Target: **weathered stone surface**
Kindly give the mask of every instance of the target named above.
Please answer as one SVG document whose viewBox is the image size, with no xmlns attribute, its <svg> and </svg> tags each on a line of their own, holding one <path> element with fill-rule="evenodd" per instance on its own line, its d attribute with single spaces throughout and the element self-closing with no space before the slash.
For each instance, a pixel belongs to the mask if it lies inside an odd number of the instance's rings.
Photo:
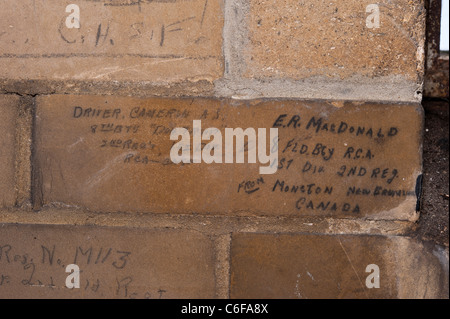
<svg viewBox="0 0 450 319">
<path fill-rule="evenodd" d="M 157 298 L 215 298 L 214 264 L 212 243 L 208 238 L 196 232 L 172 230 L 148 230 L 128 228 L 113 228 L 82 226 L 17 225 L 0 224 L 0 298 Z M 66 278 L 71 274 L 65 270 L 68 264 L 77 264 L 80 270 L 80 288 L 66 288 Z"/>
<path fill-rule="evenodd" d="M 247 18 L 249 45 L 246 57 L 248 68 L 244 74 L 248 77 L 285 77 L 299 79 L 315 76 L 333 77 L 342 79 L 357 75 L 369 78 L 393 75 L 399 75 L 413 81 L 418 81 L 423 76 L 425 29 L 425 12 L 423 0 L 383 1 L 379 2 L 354 0 L 333 2 L 322 0 L 313 2 L 289 0 L 250 0 Z M 379 10 L 379 28 L 372 16 Z"/>
<path fill-rule="evenodd" d="M 421 144 L 422 110 L 421 105 L 298 101 L 243 101 L 204 99 L 144 99 L 94 96 L 66 96 L 37 97 L 36 140 L 36 177 L 41 188 L 34 190 L 36 197 L 41 196 L 41 204 L 81 206 L 98 212 L 123 211 L 164 213 L 188 213 L 246 215 L 279 215 L 363 217 L 378 219 L 416 219 L 417 192 L 416 183 L 421 173 Z M 177 127 L 186 127 L 192 132 L 193 120 L 201 120 L 202 132 L 211 126 L 221 131 L 223 147 L 226 143 L 225 128 L 263 128 L 269 137 L 269 128 L 277 127 L 279 139 L 273 138 L 272 154 L 278 154 L 278 170 L 273 174 L 261 174 L 260 167 L 266 167 L 257 155 L 256 163 L 248 163 L 248 154 L 256 150 L 256 145 L 251 143 L 238 150 L 237 154 L 244 152 L 244 163 L 224 163 L 224 156 L 220 157 L 223 163 L 192 163 L 192 151 L 190 155 L 190 164 L 173 164 L 169 152 L 175 142 L 170 140 L 170 132 Z"/>
<path fill-rule="evenodd" d="M 424 67 L 425 19 L 424 0 L 379 1 L 375 2 L 367 0 L 332 1 L 256 0 L 232 0 L 225 3 L 224 49 L 226 62 L 226 71 L 223 79 L 216 81 L 216 95 L 226 97 L 237 97 L 241 99 L 268 98 L 292 98 L 313 99 L 421 102 L 422 95 Z M 378 10 L 380 14 L 379 28 L 372 28 L 375 22 L 374 15 Z"/>
<path fill-rule="evenodd" d="M 29 0 L 17 2 L 2 0 L 0 15 L 0 45 L 2 49 L 0 56 L 0 78 L 40 80 L 88 80 L 103 81 L 107 80 L 146 81 L 164 83 L 185 81 L 214 80 L 222 75 L 222 31 L 223 21 L 220 0 L 210 1 L 201 0 L 181 1 L 123 1 L 119 0 L 103 1 L 80 0 L 75 3 L 79 8 L 79 27 L 69 28 L 75 20 L 67 17 L 75 13 L 71 8 L 66 12 L 69 3 L 56 0 Z"/>
<path fill-rule="evenodd" d="M 231 256 L 231 298 L 262 298 L 347 299 L 360 298 L 364 299 L 381 298 L 448 298 L 448 252 L 440 252 L 408 238 L 397 237 L 338 235 L 237 234 L 232 237 Z M 370 285 L 376 282 L 370 275 L 375 274 L 373 269 L 366 272 L 367 265 L 375 265 L 379 267 L 379 288 L 368 288 L 366 282 Z"/>
<path fill-rule="evenodd" d="M 9 95 L 0 95 L 0 176 L 0 207 L 10 206 L 14 205 L 15 199 L 15 153 L 14 155 L 15 147 L 15 123 L 17 111 L 17 105 L 19 101 L 18 97 Z"/>
</svg>

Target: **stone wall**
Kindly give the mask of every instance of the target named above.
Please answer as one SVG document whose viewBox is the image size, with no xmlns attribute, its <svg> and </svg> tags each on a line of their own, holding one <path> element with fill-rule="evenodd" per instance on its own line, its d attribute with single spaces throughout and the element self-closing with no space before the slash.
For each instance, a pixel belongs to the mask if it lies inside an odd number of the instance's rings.
<svg viewBox="0 0 450 319">
<path fill-rule="evenodd" d="M 0 261 L 0 298 L 448 298 L 448 249 L 410 237 L 410 230 L 420 215 L 424 113 L 421 105 L 425 62 L 425 8 L 423 0 L 373 1 L 211 0 L 138 1 L 132 0 L 87 1 L 25 0 L 15 2 L 0 0 Z M 186 128 L 191 142 L 186 161 L 175 163 L 170 153 L 176 141 L 169 136 L 175 128 Z M 227 160 L 227 128 L 255 129 L 260 144 L 252 143 L 250 138 L 233 148 L 232 161 Z M 80 270 L 80 288 L 67 288 L 67 265 L 76 265 Z M 210 127 L 218 135 L 215 162 L 207 163 L 213 145 L 200 134 Z M 263 159 L 276 153 L 276 163 Z M 269 128 L 277 129 L 275 136 L 269 134 Z M 260 143 L 263 130 L 267 139 Z"/>
</svg>

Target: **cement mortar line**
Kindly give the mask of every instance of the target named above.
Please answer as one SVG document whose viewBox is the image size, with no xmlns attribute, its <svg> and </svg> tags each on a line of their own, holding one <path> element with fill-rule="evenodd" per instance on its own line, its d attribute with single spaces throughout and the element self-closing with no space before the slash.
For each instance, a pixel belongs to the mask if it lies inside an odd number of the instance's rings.
<svg viewBox="0 0 450 319">
<path fill-rule="evenodd" d="M 80 95 L 125 96 L 145 98 L 160 97 L 169 97 L 173 98 L 188 97 L 210 97 L 214 96 L 214 86 L 212 82 L 207 80 L 193 81 L 184 81 L 172 83 L 157 83 L 146 81 L 133 82 L 127 81 L 105 81 L 71 80 L 62 81 L 54 80 L 28 80 L 0 79 L 0 94 L 8 95 L 10 94 L 22 96 L 28 95 L 33 97 L 41 95 L 52 95 L 56 94 L 73 95 Z"/>
<path fill-rule="evenodd" d="M 243 78 L 236 76 L 227 75 L 212 82 L 178 82 L 169 84 L 138 82 L 140 83 L 112 82 L 73 81 L 40 83 L 11 81 L 5 84 L 0 78 L 0 94 L 8 95 L 12 94 L 21 96 L 58 95 L 124 96 L 143 98 L 227 98 L 239 100 L 244 99 L 289 99 L 312 100 L 335 100 L 358 101 L 414 103 L 420 103 L 422 98 L 414 93 L 421 90 L 421 84 L 405 81 L 394 81 L 390 78 L 386 78 L 381 82 L 368 82 L 361 79 L 342 81 L 334 81 L 315 79 L 292 80 L 286 79 L 266 80 L 262 81 Z M 369 88 L 371 93 L 367 94 Z M 391 98 L 398 95 L 398 98 Z"/>
<path fill-rule="evenodd" d="M 21 206 L 27 203 L 30 197 L 31 183 L 31 154 L 32 132 L 32 108 L 34 108 L 34 98 L 27 96 L 20 97 L 15 126 L 15 181 L 16 205 Z"/>
<path fill-rule="evenodd" d="M 214 272 L 215 274 L 215 284 L 216 298 L 221 299 L 229 299 L 230 293 L 231 264 L 231 234 L 225 234 L 215 237 L 213 240 L 214 244 L 215 266 Z"/>
<path fill-rule="evenodd" d="M 212 236 L 226 235 L 234 232 L 295 233 L 328 234 L 335 234 L 403 236 L 408 234 L 414 223 L 406 221 L 390 220 L 344 219 L 340 219 L 325 217 L 285 217 L 237 216 L 161 214 L 141 213 L 94 213 L 79 209 L 63 209 L 47 208 L 38 212 L 26 211 L 18 209 L 2 209 L 0 211 L 0 223 L 9 224 L 34 224 L 90 226 L 123 227 L 157 229 L 188 229 Z"/>
</svg>

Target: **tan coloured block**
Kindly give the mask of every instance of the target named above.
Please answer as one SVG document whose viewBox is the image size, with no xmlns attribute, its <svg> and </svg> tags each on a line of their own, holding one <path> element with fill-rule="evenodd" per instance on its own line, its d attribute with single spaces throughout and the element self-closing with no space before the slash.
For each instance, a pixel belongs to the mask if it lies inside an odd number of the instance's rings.
<svg viewBox="0 0 450 319">
<path fill-rule="evenodd" d="M 82 226 L 17 225 L 2 224 L 0 235 L 0 298 L 150 298 L 215 298 L 214 264 L 212 243 L 208 238 L 196 232 L 172 230 L 147 230 L 128 228 L 113 228 Z M 73 271 L 65 272 L 68 264 L 76 264 L 80 270 L 80 288 L 66 288 L 66 279 Z"/>
<path fill-rule="evenodd" d="M 0 95 L 0 207 L 10 206 L 14 205 L 15 199 L 15 120 L 16 122 L 17 108 L 19 98 L 15 96 L 5 95 Z"/>
<path fill-rule="evenodd" d="M 425 11 L 423 0 L 378 1 L 364 0 L 328 1 L 324 0 L 312 1 L 282 0 L 251 0 L 246 18 L 248 31 L 248 48 L 243 50 L 247 67 L 244 76 L 250 78 L 284 78 L 301 79 L 318 76 L 325 78 L 347 79 L 351 77 L 372 79 L 377 77 L 400 76 L 409 81 L 420 83 L 424 69 Z M 379 25 L 375 15 L 379 11 Z"/>
<path fill-rule="evenodd" d="M 416 219 L 416 182 L 421 173 L 421 144 L 422 110 L 421 105 L 296 101 L 243 101 L 204 99 L 147 99 L 93 96 L 66 96 L 37 97 L 36 142 L 37 170 L 41 179 L 37 184 L 43 188 L 34 190 L 36 195 L 42 194 L 42 204 L 78 206 L 101 212 L 124 211 L 162 213 L 193 213 L 229 215 L 273 215 L 366 217 L 385 219 Z M 192 151 L 190 164 L 173 164 L 169 152 L 175 142 L 170 140 L 170 132 L 177 127 L 185 127 L 192 132 L 193 120 L 201 120 L 202 130 L 213 126 L 221 132 L 223 150 L 225 143 L 225 128 L 264 128 L 268 136 L 270 127 L 278 128 L 278 139 L 274 137 L 273 154 L 278 154 L 278 168 L 274 174 L 260 174 L 260 167 L 265 167 L 257 156 L 256 163 L 248 163 L 248 154 L 256 149 L 253 143 L 244 147 L 244 163 L 218 163 L 192 163 Z"/>
<path fill-rule="evenodd" d="M 81 0 L 74 2 L 79 8 L 79 29 L 76 25 L 77 19 L 69 16 L 76 14 L 75 9 L 69 7 L 66 13 L 66 7 L 71 3 L 54 0 L 27 0 L 16 2 L 2 0 L 0 15 L 0 47 L 0 78 L 13 79 L 66 80 L 91 80 L 95 81 L 122 80 L 136 82 L 142 81 L 166 83 L 171 82 L 207 80 L 211 81 L 221 76 L 222 72 L 222 29 L 223 21 L 220 0 L 160 1 L 124 1 L 120 0 L 102 1 Z"/>
<path fill-rule="evenodd" d="M 233 236 L 231 250 L 231 283 L 230 298 L 279 299 L 351 299 L 358 298 L 365 299 L 388 298 L 445 298 L 448 293 L 448 267 L 439 261 L 438 252 L 410 239 L 398 237 L 335 235 L 252 234 L 237 234 Z M 378 271 L 379 281 L 375 278 Z"/>
</svg>

